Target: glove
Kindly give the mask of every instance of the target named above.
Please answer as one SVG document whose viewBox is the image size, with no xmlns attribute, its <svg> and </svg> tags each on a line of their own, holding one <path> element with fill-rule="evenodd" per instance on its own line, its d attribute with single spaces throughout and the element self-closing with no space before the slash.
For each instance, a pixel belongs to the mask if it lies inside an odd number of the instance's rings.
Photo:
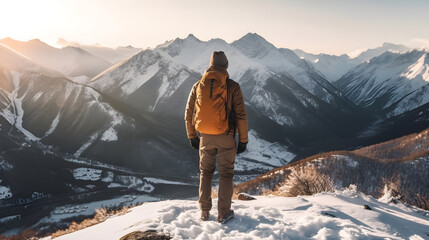
<svg viewBox="0 0 429 240">
<path fill-rule="evenodd" d="M 238 145 L 237 150 L 237 154 L 239 154 L 245 151 L 246 149 L 247 143 L 245 143 L 239 142 Z"/>
<path fill-rule="evenodd" d="M 195 138 L 190 139 L 190 143 L 191 147 L 198 150 L 199 148 L 200 141 L 199 137 L 195 137 Z"/>
</svg>

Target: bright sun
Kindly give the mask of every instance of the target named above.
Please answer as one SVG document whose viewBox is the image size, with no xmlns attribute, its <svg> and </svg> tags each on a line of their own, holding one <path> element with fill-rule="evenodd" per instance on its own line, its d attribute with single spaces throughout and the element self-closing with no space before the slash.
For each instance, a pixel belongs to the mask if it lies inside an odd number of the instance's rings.
<svg viewBox="0 0 429 240">
<path fill-rule="evenodd" d="M 55 26 L 65 23 L 65 16 L 61 13 L 64 7 L 59 3 L 63 1 L 50 1 L 46 0 L 36 1 L 9 0 L 0 2 L 0 7 L 2 10 L 0 16 L 0 38 L 11 37 L 20 40 L 27 40 L 35 38 L 39 38 L 49 32 L 55 31 Z"/>
</svg>

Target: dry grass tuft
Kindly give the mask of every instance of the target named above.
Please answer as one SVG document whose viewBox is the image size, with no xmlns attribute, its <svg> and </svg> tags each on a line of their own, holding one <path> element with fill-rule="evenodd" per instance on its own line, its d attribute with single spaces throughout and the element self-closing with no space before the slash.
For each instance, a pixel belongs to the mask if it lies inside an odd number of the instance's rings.
<svg viewBox="0 0 429 240">
<path fill-rule="evenodd" d="M 4 235 L 0 235 L 0 240 L 33 240 L 40 239 L 37 237 L 38 233 L 34 230 L 32 229 L 28 229 L 17 235 L 13 235 L 9 237 L 7 237 Z"/>
<path fill-rule="evenodd" d="M 81 223 L 72 222 L 68 228 L 63 230 L 59 230 L 51 235 L 52 240 L 53 239 L 57 237 L 83 229 L 97 224 L 103 222 L 109 218 L 110 216 L 117 215 L 123 215 L 128 212 L 130 211 L 128 210 L 134 206 L 130 206 L 128 207 L 124 206 L 124 207 L 118 210 L 115 210 L 109 211 L 105 208 L 95 210 L 96 213 L 93 218 L 83 220 Z"/>
</svg>

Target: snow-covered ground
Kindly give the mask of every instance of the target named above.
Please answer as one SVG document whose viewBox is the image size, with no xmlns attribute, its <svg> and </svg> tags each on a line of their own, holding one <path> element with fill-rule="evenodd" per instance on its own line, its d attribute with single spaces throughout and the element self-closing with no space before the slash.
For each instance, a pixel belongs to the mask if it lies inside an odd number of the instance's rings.
<svg viewBox="0 0 429 240">
<path fill-rule="evenodd" d="M 196 201 L 182 200 L 176 200 L 147 203 L 132 209 L 127 214 L 120 216 L 113 216 L 103 223 L 57 238 L 58 240 L 75 239 L 117 239 L 133 231 L 142 231 L 153 229 L 169 234 L 175 239 L 336 239 L 429 239 L 429 212 L 409 207 L 402 204 L 387 203 L 390 197 L 386 196 L 378 200 L 350 190 L 345 190 L 334 193 L 322 193 L 314 196 L 296 197 L 291 198 L 270 196 L 257 197 L 257 200 L 251 201 L 234 200 L 232 207 L 236 215 L 234 219 L 223 225 L 216 221 L 217 210 L 212 210 L 209 221 L 203 222 L 199 220 L 200 212 Z M 365 210 L 363 205 L 368 204 L 373 210 Z M 217 199 L 213 199 L 215 207 Z"/>
<path fill-rule="evenodd" d="M 12 195 L 11 191 L 9 187 L 0 185 L 0 200 L 10 198 L 12 197 Z M 0 182 L 1 184 L 1 179 Z"/>
<path fill-rule="evenodd" d="M 76 180 L 83 180 L 98 181 L 101 177 L 102 170 L 89 168 L 78 168 L 73 170 L 73 175 Z"/>
</svg>

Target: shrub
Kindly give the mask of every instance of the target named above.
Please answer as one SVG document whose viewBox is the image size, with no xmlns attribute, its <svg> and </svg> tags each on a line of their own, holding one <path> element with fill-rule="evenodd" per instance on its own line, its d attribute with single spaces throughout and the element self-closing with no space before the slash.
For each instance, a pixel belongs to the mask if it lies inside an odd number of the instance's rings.
<svg viewBox="0 0 429 240">
<path fill-rule="evenodd" d="M 334 187 L 333 182 L 329 176 L 325 174 L 318 172 L 316 166 L 309 166 L 303 167 L 296 167 L 292 168 L 290 173 L 284 183 L 275 191 L 279 195 L 291 197 L 302 195 L 311 195 L 322 192 L 330 192 L 334 191 Z"/>
</svg>

